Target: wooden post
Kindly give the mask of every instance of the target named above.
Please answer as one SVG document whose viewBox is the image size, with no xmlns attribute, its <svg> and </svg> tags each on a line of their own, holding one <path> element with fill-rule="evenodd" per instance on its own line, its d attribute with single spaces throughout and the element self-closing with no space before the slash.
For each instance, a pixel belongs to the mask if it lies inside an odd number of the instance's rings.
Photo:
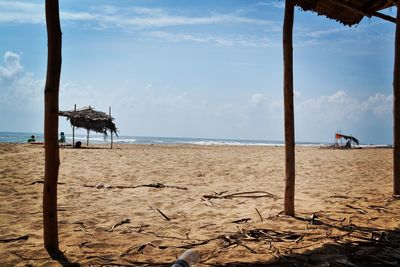
<svg viewBox="0 0 400 267">
<path fill-rule="evenodd" d="M 74 149 L 75 145 L 75 138 L 74 140 L 75 134 L 75 126 L 72 125 L 73 135 L 72 146 Z M 74 114 L 76 111 L 76 104 L 74 104 Z"/>
<path fill-rule="evenodd" d="M 397 5 L 397 13 L 395 43 L 395 51 L 394 68 L 393 93 L 394 99 L 393 106 L 394 128 L 393 136 L 394 140 L 393 145 L 393 177 L 394 195 L 400 195 L 400 7 Z"/>
<path fill-rule="evenodd" d="M 111 129 L 111 150 L 113 147 L 113 132 Z M 109 106 L 109 116 L 111 120 L 111 106 Z"/>
<path fill-rule="evenodd" d="M 89 146 L 89 128 L 87 131 L 87 146 Z"/>
<path fill-rule="evenodd" d="M 293 216 L 295 215 L 294 208 L 295 181 L 295 143 L 294 120 L 293 91 L 293 46 L 292 42 L 294 14 L 294 4 L 293 0 L 285 0 L 285 10 L 283 32 L 283 46 L 284 68 L 284 114 L 285 136 L 285 184 L 284 207 L 284 211 L 286 215 Z"/>
<path fill-rule="evenodd" d="M 57 204 L 57 187 L 59 168 L 58 128 L 59 104 L 59 88 L 61 69 L 61 64 L 62 60 L 61 56 L 62 36 L 59 17 L 59 7 L 58 0 L 46 0 L 45 5 L 46 20 L 48 43 L 48 55 L 46 81 L 44 93 L 45 103 L 44 129 L 45 149 L 45 168 L 43 194 L 43 218 L 44 240 L 44 246 L 48 252 L 55 252 L 59 250 L 58 241 Z"/>
</svg>

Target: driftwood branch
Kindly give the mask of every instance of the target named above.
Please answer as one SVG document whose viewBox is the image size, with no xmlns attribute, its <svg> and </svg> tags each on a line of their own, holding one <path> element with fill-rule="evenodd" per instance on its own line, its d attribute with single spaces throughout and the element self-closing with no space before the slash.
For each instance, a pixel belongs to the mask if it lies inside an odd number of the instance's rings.
<svg viewBox="0 0 400 267">
<path fill-rule="evenodd" d="M 25 235 L 18 237 L 14 238 L 10 238 L 0 239 L 0 243 L 6 243 L 18 241 L 23 240 L 28 240 L 29 236 L 30 235 Z"/>
<path fill-rule="evenodd" d="M 242 192 L 224 195 L 223 194 L 217 195 L 203 195 L 202 197 L 206 199 L 223 199 L 242 198 L 256 198 L 269 197 L 275 199 L 273 200 L 277 200 L 280 198 L 279 197 L 266 191 L 249 191 L 245 192 Z"/>
<path fill-rule="evenodd" d="M 37 180 L 32 182 L 27 184 L 28 185 L 40 184 L 44 184 L 44 181 L 42 180 Z M 57 182 L 58 185 L 65 185 L 66 183 L 61 182 Z"/>
<path fill-rule="evenodd" d="M 119 185 L 113 186 L 102 183 L 99 183 L 95 185 L 90 185 L 86 184 L 82 185 L 85 187 L 101 189 L 132 189 L 142 187 L 162 188 L 171 188 L 183 190 L 189 190 L 185 187 L 178 186 L 172 185 L 166 185 L 162 183 L 158 183 L 146 184 L 130 186 L 125 186 Z"/>
</svg>

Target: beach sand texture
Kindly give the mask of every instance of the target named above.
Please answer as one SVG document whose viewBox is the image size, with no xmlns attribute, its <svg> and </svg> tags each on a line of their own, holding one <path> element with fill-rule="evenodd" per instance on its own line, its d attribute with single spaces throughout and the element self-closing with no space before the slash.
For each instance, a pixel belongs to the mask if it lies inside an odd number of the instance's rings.
<svg viewBox="0 0 400 267">
<path fill-rule="evenodd" d="M 365 266 L 373 264 L 400 264 L 400 200 L 392 196 L 392 149 L 335 150 L 312 147 L 296 147 L 296 219 L 282 215 L 284 182 L 284 147 L 232 146 L 156 145 L 116 145 L 114 149 L 98 146 L 88 149 L 62 148 L 58 190 L 59 237 L 61 250 L 70 263 L 78 263 L 85 266 L 169 266 L 185 249 L 192 248 L 201 253 L 201 266 L 259 266 L 266 264 L 308 266 L 328 264 L 332 266 Z M 44 169 L 44 148 L 40 145 L 18 144 L 0 144 L 0 266 L 57 266 L 57 261 L 51 259 L 42 247 L 42 196 Z M 243 195 L 234 195 L 238 192 L 264 191 Z"/>
</svg>

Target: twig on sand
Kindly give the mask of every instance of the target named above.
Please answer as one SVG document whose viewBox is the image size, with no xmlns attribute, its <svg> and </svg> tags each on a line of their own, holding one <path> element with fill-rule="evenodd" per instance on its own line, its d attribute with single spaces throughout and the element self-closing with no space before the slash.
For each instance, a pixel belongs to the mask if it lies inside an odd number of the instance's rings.
<svg viewBox="0 0 400 267">
<path fill-rule="evenodd" d="M 115 224 L 108 229 L 108 232 L 112 232 L 116 227 L 124 224 L 127 224 L 131 222 L 130 219 L 124 219 L 126 220 L 121 220 L 121 221 Z"/>
<path fill-rule="evenodd" d="M 170 221 L 170 218 L 163 213 L 162 211 L 157 208 L 156 210 L 160 213 L 165 220 Z"/>
<path fill-rule="evenodd" d="M 251 221 L 251 218 L 242 218 L 244 219 L 239 219 L 231 222 L 234 223 L 244 223 L 242 222 L 246 223 L 247 221 Z"/>
<path fill-rule="evenodd" d="M 203 197 L 201 197 L 201 199 L 204 203 L 206 206 L 212 206 L 212 203 L 210 201 Z"/>
<path fill-rule="evenodd" d="M 225 195 L 221 194 L 217 195 L 204 195 L 201 197 L 208 199 L 223 199 L 242 198 L 256 198 L 269 197 L 274 199 L 275 200 L 279 199 L 279 197 L 266 191 L 248 191 L 246 192 L 242 192 Z"/>
<path fill-rule="evenodd" d="M 6 243 L 18 241 L 23 240 L 28 240 L 29 236 L 30 235 L 24 235 L 19 237 L 13 238 L 8 238 L 0 239 L 0 243 Z"/>
<path fill-rule="evenodd" d="M 41 184 L 45 183 L 44 182 L 43 180 L 37 180 L 35 181 L 34 181 L 30 183 L 26 184 L 28 185 Z M 59 182 L 56 184 L 60 185 L 64 185 L 67 183 Z"/>
<path fill-rule="evenodd" d="M 361 208 L 357 207 L 347 204 L 345 206 L 352 209 L 356 210 L 361 213 L 363 214 L 367 214 L 367 212 Z"/>
<path fill-rule="evenodd" d="M 143 229 L 149 227 L 150 225 L 149 224 L 145 224 L 142 222 L 137 232 L 137 233 L 141 233 Z"/>
<path fill-rule="evenodd" d="M 255 209 L 258 214 L 260 218 L 261 222 L 263 222 L 263 219 L 261 214 L 257 208 L 255 208 Z"/>
</svg>

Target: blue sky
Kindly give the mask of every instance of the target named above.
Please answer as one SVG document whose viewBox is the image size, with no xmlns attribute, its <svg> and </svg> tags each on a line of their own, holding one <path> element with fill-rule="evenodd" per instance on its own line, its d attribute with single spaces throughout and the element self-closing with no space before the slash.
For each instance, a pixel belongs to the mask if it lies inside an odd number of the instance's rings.
<svg viewBox="0 0 400 267">
<path fill-rule="evenodd" d="M 88 0 L 84 1 L 60 1 L 61 23 L 63 35 L 63 60 L 60 90 L 60 110 L 66 110 L 89 105 L 106 112 L 110 105 L 121 135 L 184 137 L 198 137 L 273 140 L 283 140 L 282 43 L 283 1 L 221 0 L 188 1 L 184 0 L 141 0 L 124 1 Z M 294 35 L 294 63 L 296 141 L 333 141 L 335 130 L 356 136 L 364 143 L 387 144 L 392 142 L 392 84 L 394 37 L 395 25 L 377 18 L 365 18 L 358 26 L 350 28 L 312 13 L 296 9 Z M 44 1 L 0 1 L 0 131 L 43 132 L 43 90 L 46 70 L 47 44 L 44 16 Z M 60 117 L 60 130 L 68 133 L 72 131 L 65 119 Z M 395 17 L 395 8 L 384 12 Z"/>
</svg>

